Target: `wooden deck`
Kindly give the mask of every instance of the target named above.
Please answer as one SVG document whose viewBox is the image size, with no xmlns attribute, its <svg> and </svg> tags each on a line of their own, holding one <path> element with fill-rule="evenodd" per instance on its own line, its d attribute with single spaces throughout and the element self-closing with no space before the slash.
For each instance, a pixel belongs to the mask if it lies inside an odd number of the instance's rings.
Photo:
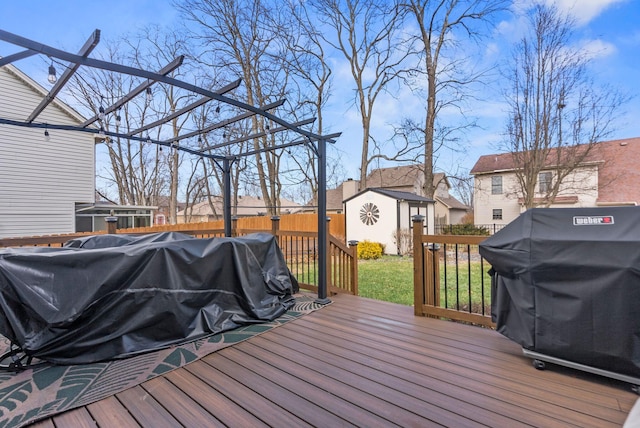
<svg viewBox="0 0 640 428">
<path fill-rule="evenodd" d="M 522 356 L 520 347 L 494 331 L 450 322 L 414 316 L 412 308 L 346 295 L 333 296 L 333 304 L 290 323 L 216 353 L 183 368 L 91 405 L 64 413 L 32 425 L 39 427 L 201 427 L 228 426 L 243 427 L 366 426 L 445 426 L 456 427 L 479 426 L 502 427 L 530 426 L 549 427 L 620 427 L 637 398 L 627 384 L 555 366 L 541 372 L 534 369 L 529 359 Z"/>
</svg>

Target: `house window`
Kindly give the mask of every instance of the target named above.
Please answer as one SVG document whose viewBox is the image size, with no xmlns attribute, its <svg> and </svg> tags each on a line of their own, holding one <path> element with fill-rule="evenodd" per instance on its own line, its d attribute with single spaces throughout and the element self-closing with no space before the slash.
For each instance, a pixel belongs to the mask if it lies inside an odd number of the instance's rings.
<svg viewBox="0 0 640 428">
<path fill-rule="evenodd" d="M 502 209 L 493 209 L 492 212 L 492 219 L 495 220 L 501 220 L 503 219 L 502 214 Z"/>
<path fill-rule="evenodd" d="M 502 194 L 502 176 L 493 176 L 492 179 L 492 194 L 496 195 L 498 194 Z"/>
<path fill-rule="evenodd" d="M 552 173 L 550 172 L 543 172 L 539 174 L 538 180 L 539 184 L 539 193 L 545 194 L 547 193 L 551 190 L 552 180 Z"/>
</svg>

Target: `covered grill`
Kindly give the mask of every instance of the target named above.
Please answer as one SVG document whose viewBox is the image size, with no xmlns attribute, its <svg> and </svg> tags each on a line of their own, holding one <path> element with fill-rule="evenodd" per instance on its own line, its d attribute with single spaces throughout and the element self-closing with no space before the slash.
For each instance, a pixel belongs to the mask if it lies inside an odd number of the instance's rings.
<svg viewBox="0 0 640 428">
<path fill-rule="evenodd" d="M 551 209 L 530 209 L 480 245 L 480 253 L 492 266 L 492 317 L 500 333 L 520 344 L 530 357 L 549 357 L 550 361 L 596 372 L 636 383 L 640 373 L 640 207 L 609 207 L 603 208 Z"/>
<path fill-rule="evenodd" d="M 275 238 L 268 234 L 257 234 L 239 238 L 198 239 L 175 233 L 163 233 L 140 237 L 117 235 L 98 236 L 71 241 L 65 248 L 28 248 L 4 249 L 0 251 L 0 333 L 16 344 L 29 356 L 60 364 L 84 363 L 124 357 L 177 344 L 247 324 L 273 320 L 284 313 L 294 302 L 292 294 L 298 291 L 298 284 L 288 269 Z"/>
</svg>

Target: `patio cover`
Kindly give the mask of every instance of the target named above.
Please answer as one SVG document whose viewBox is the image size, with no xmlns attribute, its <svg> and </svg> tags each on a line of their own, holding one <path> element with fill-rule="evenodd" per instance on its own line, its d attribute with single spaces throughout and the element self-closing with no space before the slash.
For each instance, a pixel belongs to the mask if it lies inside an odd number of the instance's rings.
<svg viewBox="0 0 640 428">
<path fill-rule="evenodd" d="M 238 238 L 199 239 L 177 233 L 162 233 L 140 237 L 119 235 L 95 236 L 71 241 L 63 248 L 19 248 L 0 250 L 0 333 L 19 345 L 26 354 L 57 364 L 78 364 L 125 357 L 185 342 L 250 323 L 270 321 L 283 314 L 295 302 L 292 294 L 298 291 L 298 284 L 288 269 L 274 237 L 269 234 L 256 234 Z"/>
<path fill-rule="evenodd" d="M 553 209 L 545 208 L 528 210 L 502 230 L 480 244 L 480 254 L 491 264 L 495 274 L 492 281 L 492 316 L 499 332 L 520 344 L 526 349 L 558 358 L 634 377 L 640 375 L 640 207 L 608 207 L 604 208 Z"/>
</svg>

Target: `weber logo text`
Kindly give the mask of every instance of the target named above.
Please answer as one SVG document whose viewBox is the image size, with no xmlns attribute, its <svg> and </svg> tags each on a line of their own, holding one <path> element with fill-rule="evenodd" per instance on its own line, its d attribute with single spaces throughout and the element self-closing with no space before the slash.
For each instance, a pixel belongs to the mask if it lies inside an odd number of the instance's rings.
<svg viewBox="0 0 640 428">
<path fill-rule="evenodd" d="M 579 225 L 577 226 L 588 225 L 610 225 L 614 224 L 614 220 L 613 216 L 573 216 L 573 225 Z"/>
</svg>

